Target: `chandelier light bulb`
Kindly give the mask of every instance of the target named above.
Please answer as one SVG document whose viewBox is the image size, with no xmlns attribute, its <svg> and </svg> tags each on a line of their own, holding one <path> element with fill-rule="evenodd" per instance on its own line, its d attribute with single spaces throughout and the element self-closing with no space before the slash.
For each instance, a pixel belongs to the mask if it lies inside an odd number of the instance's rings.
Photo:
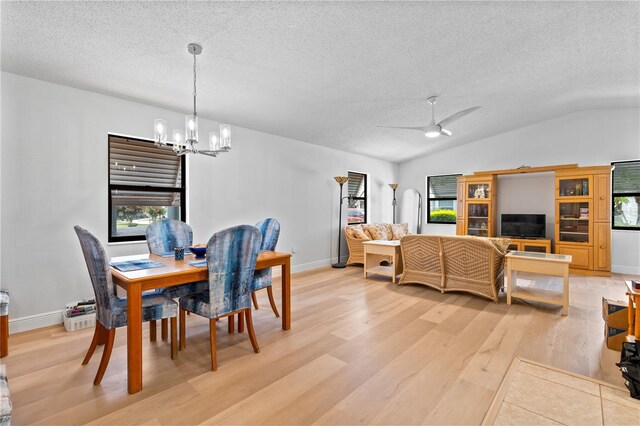
<svg viewBox="0 0 640 426">
<path fill-rule="evenodd" d="M 219 139 L 216 133 L 212 131 L 213 132 L 209 132 L 209 150 L 212 151 L 219 151 L 220 149 Z"/>
<path fill-rule="evenodd" d="M 158 144 L 167 144 L 167 125 L 165 120 L 161 119 L 155 119 L 154 122 L 154 141 Z"/>
</svg>

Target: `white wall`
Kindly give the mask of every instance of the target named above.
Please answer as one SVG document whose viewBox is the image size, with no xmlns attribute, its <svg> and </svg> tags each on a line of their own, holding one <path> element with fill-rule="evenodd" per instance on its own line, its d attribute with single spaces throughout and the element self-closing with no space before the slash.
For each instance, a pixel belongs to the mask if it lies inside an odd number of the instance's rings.
<svg viewBox="0 0 640 426">
<path fill-rule="evenodd" d="M 38 320 L 44 313 L 53 312 L 47 318 L 60 320 L 59 310 L 69 301 L 92 295 L 92 289 L 73 226 L 78 224 L 92 231 L 105 244 L 107 240 L 107 133 L 116 133 L 141 137 L 152 137 L 153 118 L 165 118 L 174 128 L 183 125 L 185 115 L 121 99 L 53 84 L 3 72 L 1 76 L 2 127 L 1 204 L 1 286 L 12 293 L 10 312 L 13 331 L 43 324 Z M 214 232 L 235 224 L 254 223 L 268 216 L 276 217 L 283 225 L 278 249 L 289 252 L 294 245 L 298 250 L 292 261 L 295 271 L 329 264 L 330 258 L 337 256 L 338 186 L 332 177 L 354 169 L 370 173 L 370 217 L 372 222 L 391 221 L 392 190 L 386 185 L 397 180 L 397 164 L 343 152 L 234 126 L 232 130 L 232 152 L 215 159 L 197 156 L 188 159 L 188 215 L 196 242 L 206 242 Z M 107 246 L 107 254 L 115 256 L 147 252 L 146 243 Z M 200 131 L 205 135 L 218 124 L 201 118 Z M 31 322 L 25 317 L 37 315 Z"/>
<path fill-rule="evenodd" d="M 487 138 L 468 144 L 422 157 L 400 164 L 400 185 L 404 188 L 416 188 L 425 194 L 425 176 L 455 173 L 471 174 L 475 171 L 515 168 L 522 165 L 535 166 L 576 163 L 582 166 L 610 164 L 610 161 L 640 159 L 640 111 L 636 108 L 622 109 L 606 109 L 581 111 Z M 615 230 L 612 233 L 612 271 L 640 275 L 640 232 Z M 455 235 L 454 225 L 427 224 L 425 219 L 423 233 Z M 504 194 L 499 187 L 500 197 L 509 196 L 509 190 Z M 540 198 L 549 198 L 545 191 Z M 513 200 L 507 200 L 506 204 L 513 204 Z M 508 187 L 513 188 L 509 180 Z"/>
</svg>

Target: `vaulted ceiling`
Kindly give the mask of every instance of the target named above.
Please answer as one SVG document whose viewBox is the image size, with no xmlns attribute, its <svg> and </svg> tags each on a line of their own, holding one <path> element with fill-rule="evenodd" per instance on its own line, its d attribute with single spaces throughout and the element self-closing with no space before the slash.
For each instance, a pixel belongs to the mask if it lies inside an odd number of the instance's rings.
<svg viewBox="0 0 640 426">
<path fill-rule="evenodd" d="M 205 48 L 199 60 L 198 96 L 200 116 L 324 146 L 398 162 L 579 110 L 594 108 L 638 107 L 640 100 L 640 2 L 257 2 L 1 2 L 1 70 L 52 82 L 113 95 L 187 113 L 191 109 L 192 61 L 186 49 L 188 42 L 198 42 Z M 465 108 L 478 105 L 482 108 L 448 127 L 454 136 L 429 139 L 419 132 L 376 127 L 427 125 L 431 112 L 425 99 L 433 94 L 440 97 L 436 107 L 436 121 Z"/>
</svg>

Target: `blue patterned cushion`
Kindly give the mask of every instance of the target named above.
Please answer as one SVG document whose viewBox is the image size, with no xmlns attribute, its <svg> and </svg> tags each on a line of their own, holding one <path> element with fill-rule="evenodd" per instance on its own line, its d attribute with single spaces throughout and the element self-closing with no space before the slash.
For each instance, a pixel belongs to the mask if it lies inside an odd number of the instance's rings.
<svg viewBox="0 0 640 426">
<path fill-rule="evenodd" d="M 172 299 L 177 298 L 183 297 L 189 294 L 198 293 L 208 290 L 208 281 L 204 280 L 206 281 L 202 281 L 186 284 L 180 285 L 159 289 L 159 294 L 161 294 Z"/>
<path fill-rule="evenodd" d="M 8 315 L 9 305 L 9 294 L 8 292 L 4 290 L 0 290 L 0 316 L 6 316 Z"/>
<path fill-rule="evenodd" d="M 8 380 L 6 374 L 6 365 L 0 364 L 0 426 L 10 425 L 12 413 L 12 403 L 10 397 L 8 385 Z"/>
<path fill-rule="evenodd" d="M 191 227 L 186 223 L 176 220 L 163 219 L 155 222 L 148 226 L 145 232 L 147 242 L 150 252 L 154 254 L 163 254 L 172 253 L 176 247 L 188 247 L 193 245 L 193 233 Z M 207 288 L 207 282 L 193 283 L 159 289 L 154 292 L 164 295 L 170 298 L 178 298 L 193 293 L 203 291 Z"/>
<path fill-rule="evenodd" d="M 178 304 L 164 295 L 155 294 L 142 295 L 142 321 L 144 322 L 166 318 L 177 317 Z M 108 323 L 101 322 L 107 329 L 121 327 L 127 325 L 127 298 L 116 298 L 115 306 L 109 317 Z"/>
<path fill-rule="evenodd" d="M 184 222 L 168 219 L 164 219 L 152 223 L 146 228 L 145 233 L 149 251 L 154 254 L 163 254 L 172 253 L 176 247 L 188 247 L 192 245 L 193 239 L 193 235 L 191 227 Z"/>
<path fill-rule="evenodd" d="M 279 236 L 280 230 L 280 224 L 275 218 L 268 218 L 255 225 L 261 231 L 262 238 L 261 251 L 275 251 Z M 252 284 L 252 291 L 256 291 L 268 287 L 272 285 L 272 272 L 271 268 L 255 271 L 253 283 Z"/>
<path fill-rule="evenodd" d="M 77 225 L 74 227 L 80 242 L 94 290 L 96 301 L 96 319 L 104 326 L 109 329 L 123 326 L 127 324 L 127 303 L 126 299 L 116 297 L 115 290 L 106 254 L 102 245 L 96 237 L 85 229 Z M 177 316 L 177 304 L 169 298 L 158 294 L 152 293 L 142 295 L 143 313 L 143 321 L 157 320 Z"/>
<path fill-rule="evenodd" d="M 251 307 L 251 287 L 257 256 L 261 241 L 261 235 L 258 229 L 249 225 L 241 225 L 221 231 L 213 235 L 207 244 L 207 264 L 209 277 L 208 284 L 208 291 L 189 295 L 180 298 L 180 307 L 189 311 L 208 318 L 216 318 L 233 312 Z"/>
</svg>

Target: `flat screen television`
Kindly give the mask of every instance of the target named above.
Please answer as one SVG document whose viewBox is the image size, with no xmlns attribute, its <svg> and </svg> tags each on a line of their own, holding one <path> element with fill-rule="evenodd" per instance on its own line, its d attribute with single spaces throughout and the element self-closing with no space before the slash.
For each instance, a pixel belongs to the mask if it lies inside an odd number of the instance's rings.
<svg viewBox="0 0 640 426">
<path fill-rule="evenodd" d="M 546 234 L 546 214 L 501 214 L 501 235 L 506 236 L 522 238 L 545 238 Z"/>
</svg>

